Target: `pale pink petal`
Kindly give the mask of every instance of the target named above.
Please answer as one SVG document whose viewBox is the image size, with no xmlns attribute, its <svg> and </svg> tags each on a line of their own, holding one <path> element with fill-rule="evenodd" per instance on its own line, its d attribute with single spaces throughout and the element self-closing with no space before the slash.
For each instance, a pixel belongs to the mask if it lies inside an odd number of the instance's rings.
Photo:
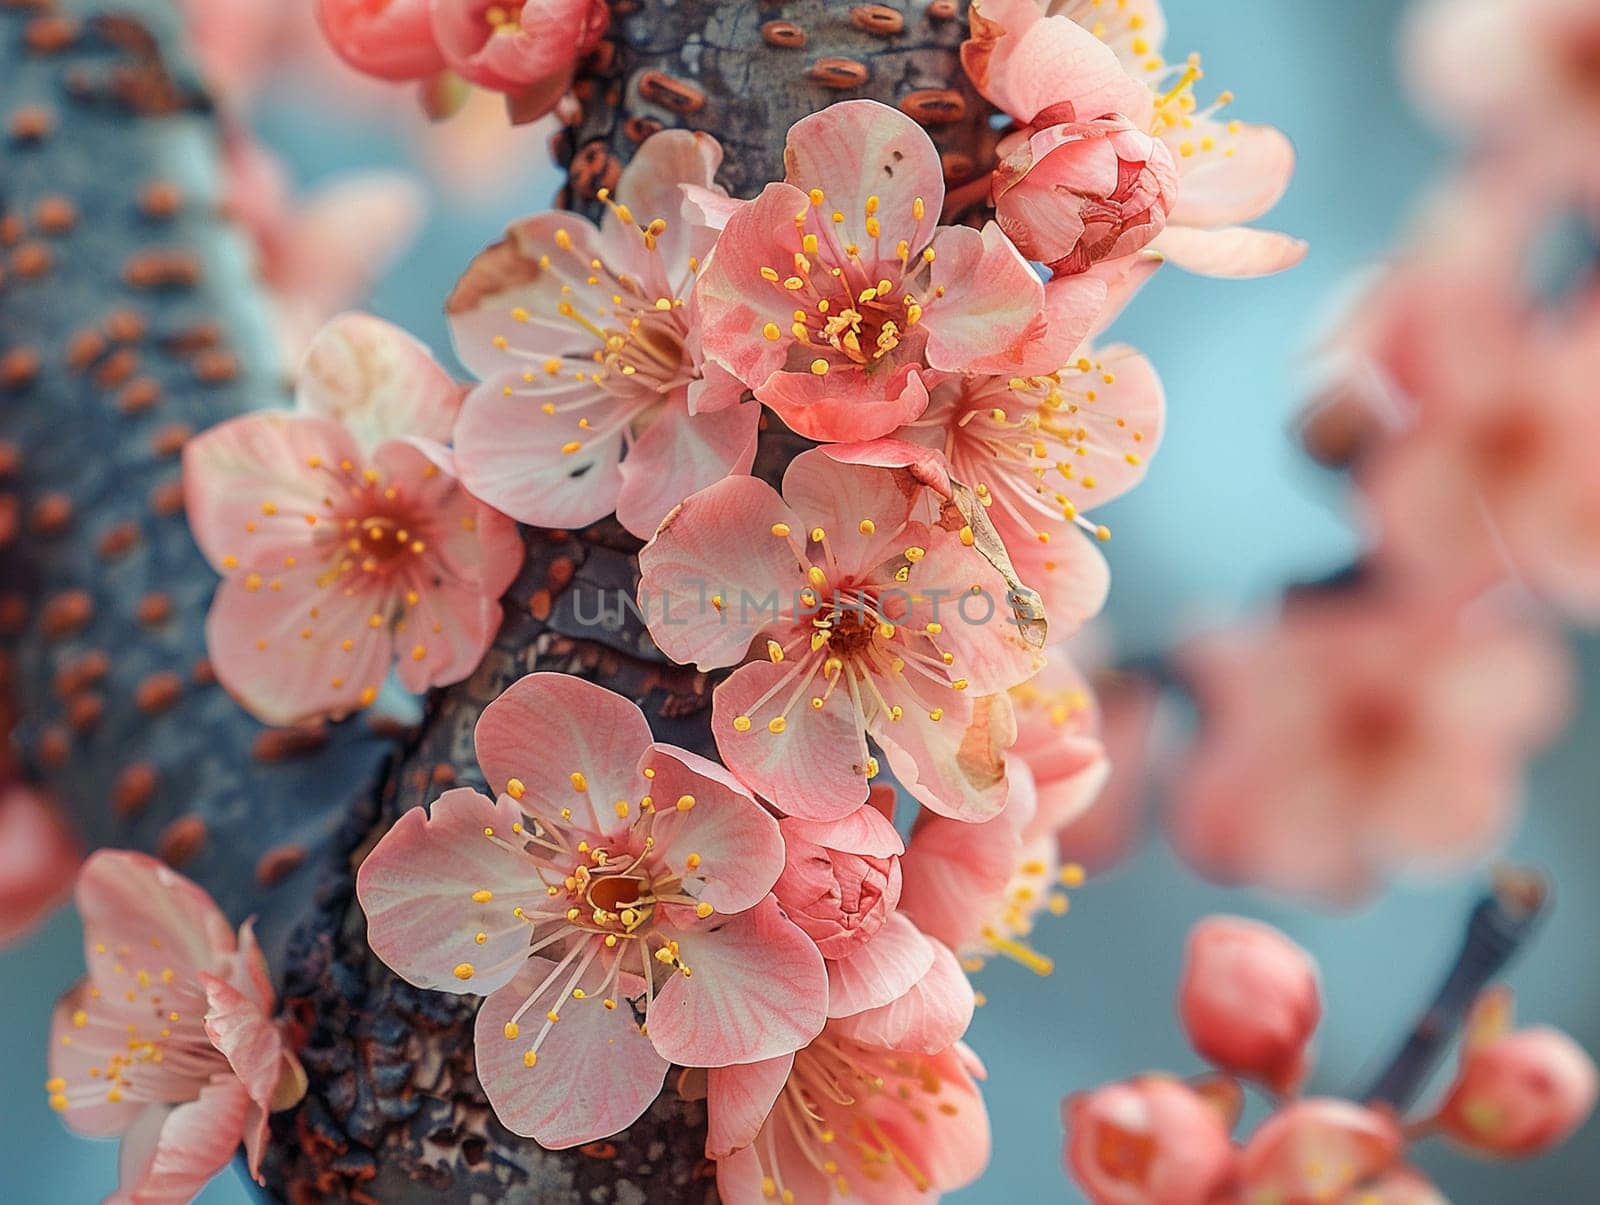
<svg viewBox="0 0 1600 1205">
<path fill-rule="evenodd" d="M 976 1004 L 974 989 L 954 953 L 941 942 L 929 941 L 935 952 L 932 966 L 907 992 L 885 1005 L 852 1015 L 835 1023 L 839 1031 L 859 1041 L 884 1048 L 935 1055 L 959 1040 L 969 1027 Z"/>
<path fill-rule="evenodd" d="M 1086 332 L 1084 338 L 1096 338 L 1110 326 L 1165 261 L 1161 254 L 1147 248 L 1135 254 L 1095 265 L 1087 273 L 1047 283 L 1047 307 L 1057 286 L 1087 277 L 1101 281 L 1107 287 L 1103 305 L 1091 329 Z"/>
<path fill-rule="evenodd" d="M 529 925 L 512 914 L 516 907 L 545 899 L 544 889 L 530 860 L 485 836 L 485 827 L 511 838 L 513 826 L 522 822 L 522 810 L 507 796 L 495 802 L 467 787 L 447 791 L 427 810 L 415 807 L 402 815 L 362 863 L 356 878 L 357 895 L 368 921 L 367 941 L 381 960 L 404 979 L 420 987 L 453 992 L 487 994 L 511 980 L 521 968 L 529 942 Z M 456 974 L 464 964 L 473 968 L 470 979 Z"/>
<path fill-rule="evenodd" d="M 919 417 L 927 406 L 928 392 L 922 369 L 908 361 L 870 373 L 852 369 L 838 369 L 822 377 L 806 370 L 776 372 L 754 388 L 755 395 L 775 412 L 793 432 L 820 441 L 876 439 Z"/>
<path fill-rule="evenodd" d="M 1017 826 L 1007 814 L 979 824 L 969 824 L 926 813 L 919 818 L 906 854 L 901 861 L 903 883 L 900 908 L 928 934 L 958 951 L 975 947 L 1011 880 L 1021 849 Z"/>
<path fill-rule="evenodd" d="M 279 566 L 284 555 L 302 554 L 313 536 L 305 515 L 322 512 L 328 482 L 309 467 L 315 463 L 333 465 L 360 457 L 355 442 L 340 426 L 327 420 L 276 412 L 246 415 L 220 423 L 189 440 L 184 448 L 183 475 L 186 514 L 194 537 L 214 569 Z"/>
<path fill-rule="evenodd" d="M 125 1138 L 119 1160 L 119 1187 L 107 1205 L 181 1205 L 193 1199 L 213 1176 L 225 1167 L 241 1143 L 251 1101 L 243 1086 L 231 1076 L 219 1076 L 201 1089 L 198 1098 L 171 1107 L 151 1104 Z"/>
<path fill-rule="evenodd" d="M 1041 542 L 1034 533 L 1016 533 L 1009 526 L 1001 532 L 1018 578 L 1042 597 L 1050 625 L 1050 639 L 1065 639 L 1102 611 L 1110 592 L 1110 567 L 1094 539 L 1077 527 L 1063 522 L 1048 542 Z"/>
<path fill-rule="evenodd" d="M 148 855 L 122 850 L 102 850 L 89 855 L 78 877 L 75 902 L 84 927 L 86 961 L 92 966 L 105 960 L 94 957 L 96 944 L 149 949 L 152 937 L 160 942 L 162 967 L 173 969 L 176 978 L 189 979 L 221 957 L 234 953 L 237 947 L 235 932 L 208 893 L 190 880 Z"/>
<path fill-rule="evenodd" d="M 723 157 L 721 145 L 708 133 L 671 129 L 657 132 L 646 139 L 623 170 L 614 192 L 616 201 L 628 207 L 641 227 L 657 219 L 665 220 L 666 229 L 655 238 L 661 262 L 673 270 L 686 266 L 690 255 L 697 253 L 693 224 L 684 219 L 685 186 L 715 195 L 722 192 L 713 182 Z M 625 226 L 611 209 L 603 216 L 601 229 L 608 241 L 615 242 L 618 235 L 627 235 Z"/>
<path fill-rule="evenodd" d="M 460 390 L 424 345 L 399 328 L 369 314 L 348 313 L 331 320 L 312 341 L 297 380 L 297 403 L 301 411 L 339 422 L 367 453 L 389 438 L 417 436 L 448 442 L 460 400 Z"/>
<path fill-rule="evenodd" d="M 723 1066 L 734 1063 L 753 1063 L 797 1050 L 820 1032 L 826 1019 L 828 991 L 824 961 L 811 939 L 785 917 L 775 900 L 770 897 L 752 909 L 733 916 L 694 923 L 691 911 L 667 906 L 669 913 L 688 915 L 688 923 L 671 923 L 669 932 L 692 975 L 674 974 L 649 1005 L 649 1035 L 664 1058 L 684 1066 Z"/>
<path fill-rule="evenodd" d="M 204 1028 L 213 1045 L 223 1054 L 249 1096 L 252 1107 L 247 1108 L 243 1136 L 251 1177 L 260 1179 L 260 1162 L 268 1136 L 267 1116 L 280 1098 L 280 1084 L 293 1056 L 287 1053 L 276 1025 L 260 1007 L 228 983 L 204 973 L 199 978 L 205 990 L 208 1008 Z M 302 1079 L 298 1092 L 304 1092 Z"/>
<path fill-rule="evenodd" d="M 805 579 L 789 540 L 772 534 L 779 523 L 798 533 L 804 531 L 803 522 L 768 484 L 749 477 L 732 477 L 698 492 L 665 518 L 654 538 L 640 553 L 640 604 L 658 648 L 675 661 L 707 670 L 739 662 L 758 632 L 795 606 L 794 595 Z"/>
<path fill-rule="evenodd" d="M 1284 234 L 1241 227 L 1200 229 L 1170 224 L 1150 246 L 1183 269 L 1203 275 L 1233 278 L 1246 278 L 1273 274 L 1295 266 L 1303 260 L 1308 250 L 1306 242 Z"/>
<path fill-rule="evenodd" d="M 890 858 L 904 853 L 904 844 L 893 824 L 876 806 L 866 805 L 836 820 L 822 821 L 787 816 L 781 825 L 786 840 L 808 841 L 828 849 L 870 857 Z"/>
<path fill-rule="evenodd" d="M 825 205 L 845 216 L 837 226 L 840 242 L 870 247 L 877 242 L 868 232 L 866 218 L 875 212 L 884 227 L 906 239 L 913 256 L 931 241 L 944 201 L 944 184 L 938 153 L 927 133 L 901 111 L 872 100 L 851 100 L 833 104 L 797 122 L 789 131 L 785 151 L 786 181 L 802 190 L 821 189 Z M 878 201 L 869 211 L 869 198 Z M 920 201 L 921 217 L 915 214 Z"/>
<path fill-rule="evenodd" d="M 915 511 L 929 507 L 931 501 L 914 479 L 868 465 L 841 462 L 834 449 L 812 449 L 793 459 L 783 477 L 783 497 L 801 519 L 805 533 L 820 527 L 825 532 L 831 552 L 844 574 L 864 574 L 902 553 L 907 541 L 903 530 Z M 901 442 L 884 440 L 852 447 L 903 450 L 914 456 L 922 451 Z M 870 532 L 861 530 L 864 520 L 872 526 Z M 898 460 L 900 456 L 890 454 L 885 459 Z"/>
<path fill-rule="evenodd" d="M 1074 359 L 1085 341 L 1094 330 L 1108 322 L 1109 293 L 1102 265 L 1096 265 L 1088 271 L 1055 278 L 1045 283 L 1041 330 L 1037 326 L 1020 345 L 1003 356 L 989 355 L 978 360 L 973 370 L 1018 375 L 1053 373 Z"/>
<path fill-rule="evenodd" d="M 994 75 L 985 94 L 1020 123 L 1028 124 L 1045 111 L 1051 122 L 1088 121 L 1111 114 L 1121 114 L 1140 127 L 1148 127 L 1153 102 L 1147 85 L 1129 75 L 1110 48 L 1093 34 L 1063 17 L 1050 17 L 1033 23 L 1017 40 Z"/>
<path fill-rule="evenodd" d="M 969 822 L 983 821 L 999 813 L 1005 805 L 1007 790 L 1004 752 L 1014 740 L 1015 730 L 1010 701 L 1002 694 L 971 698 L 946 692 L 933 704 L 912 689 L 910 679 L 902 676 L 884 691 L 887 701 L 903 708 L 903 718 L 897 722 L 880 715 L 868 729 L 884 751 L 894 775 L 916 799 L 940 814 Z M 944 707 L 944 718 L 932 721 L 930 707 Z"/>
<path fill-rule="evenodd" d="M 695 492 L 730 476 L 747 475 L 754 460 L 761 413 L 758 403 L 745 402 L 710 413 L 691 414 L 676 400 L 667 402 L 631 448 L 621 466 L 621 485 L 616 507 L 619 523 L 640 538 L 649 539 L 672 509 Z"/>
<path fill-rule="evenodd" d="M 668 1065 L 641 1031 L 631 1008 L 623 1001 L 614 1010 L 602 1007 L 610 968 L 597 959 L 576 985 L 588 999 L 559 998 L 569 974 L 552 975 L 558 964 L 542 956 L 533 957 L 515 979 L 483 1001 L 474 1027 L 477 1075 L 499 1121 L 513 1132 L 533 1139 L 548 1149 L 563 1149 L 611 1136 L 636 1121 L 661 1091 Z M 527 1066 L 526 1055 L 543 1028 L 548 1009 L 558 1011 L 560 1018 L 538 1044 L 535 1065 Z M 637 997 L 643 990 L 642 981 L 625 973 L 616 989 L 621 997 Z M 517 1038 L 507 1038 L 507 1023 L 527 1003 Z"/>
<path fill-rule="evenodd" d="M 588 438 L 581 422 L 598 431 L 613 428 L 619 400 L 591 382 L 574 380 L 569 370 L 555 376 L 540 372 L 533 382 L 524 382 L 521 368 L 492 376 L 469 393 L 454 432 L 458 467 L 464 484 L 475 495 L 517 520 L 537 526 L 575 528 L 594 522 L 615 510 L 624 477 L 620 464 L 624 437 L 618 429 L 602 438 Z M 561 361 L 569 368 L 588 363 L 586 357 Z"/>
<path fill-rule="evenodd" d="M 563 285 L 582 286 L 590 259 L 604 258 L 605 245 L 598 230 L 580 215 L 550 212 L 529 217 L 509 227 L 505 239 L 483 250 L 471 263 L 448 297 L 445 307 L 456 354 L 473 374 L 483 379 L 539 366 L 538 362 L 508 355 L 509 347 L 536 346 L 540 354 L 555 357 L 593 351 L 598 341 L 586 328 L 560 317 Z M 527 314 L 526 322 L 513 317 L 514 310 Z"/>
<path fill-rule="evenodd" d="M 936 946 L 902 915 L 896 912 L 872 938 L 856 946 L 847 958 L 827 961 L 829 1018 L 846 1017 L 889 1004 L 906 993 L 933 968 Z"/>
<path fill-rule="evenodd" d="M 794 1061 L 794 1053 L 788 1054 L 750 1064 L 711 1068 L 707 1072 L 707 1111 L 709 1126 L 706 1147 L 708 1157 L 720 1160 L 754 1142 L 787 1083 Z"/>
<path fill-rule="evenodd" d="M 90 1069 L 97 1069 L 102 1075 L 110 1057 L 126 1055 L 127 1034 L 123 1025 L 112 1022 L 98 1012 L 90 1014 L 86 1007 L 97 999 L 89 995 L 92 986 L 87 979 L 76 984 L 57 1001 L 51 1016 L 48 1059 L 50 1077 L 66 1081 L 68 1086 L 96 1083 Z M 87 1100 L 72 1103 L 62 1114 L 62 1120 L 72 1132 L 91 1137 L 109 1137 L 127 1132 L 141 1114 L 142 1103 L 125 1098 L 112 1102 L 103 1091 L 94 1091 Z"/>
<path fill-rule="evenodd" d="M 1197 118 L 1164 137 L 1175 153 L 1181 176 L 1180 200 L 1168 217 L 1171 224 L 1210 228 L 1244 224 L 1259 218 L 1276 205 L 1286 190 L 1295 169 L 1295 149 L 1282 132 L 1273 127 Z"/>
<path fill-rule="evenodd" d="M 822 710 L 802 705 L 789 712 L 784 730 L 776 734 L 768 729 L 786 702 L 782 689 L 758 707 L 756 701 L 785 677 L 785 667 L 758 660 L 739 668 L 713 692 L 713 729 L 722 761 L 758 794 L 774 803 L 784 814 L 820 820 L 836 819 L 852 811 L 868 798 L 867 751 L 864 731 L 845 691 L 835 691 Z M 751 722 L 745 731 L 736 730 L 735 720 L 747 716 Z"/>
<path fill-rule="evenodd" d="M 517 681 L 486 707 L 475 729 L 476 751 L 481 769 L 492 788 L 501 793 L 513 777 L 525 784 L 524 806 L 553 819 L 570 807 L 573 818 L 563 826 L 607 836 L 630 827 L 634 819 L 617 816 L 615 801 L 637 799 L 644 781 L 636 767 L 653 738 L 643 712 L 632 701 L 592 683 L 561 673 L 532 673 Z"/>
<path fill-rule="evenodd" d="M 942 229 L 932 245 L 937 256 L 932 269 L 932 288 L 940 294 L 926 303 L 923 325 L 928 332 L 926 359 L 932 367 L 952 371 L 969 371 L 1015 349 L 1019 359 L 1025 349 L 1015 347 L 1026 334 L 1043 330 L 1044 285 L 996 224 L 990 222 L 979 232 L 963 226 Z"/>
<path fill-rule="evenodd" d="M 1338 1199 L 1342 1194 L 1394 1167 L 1402 1154 L 1405 1140 L 1398 1122 L 1391 1114 L 1333 1098 L 1311 1098 L 1296 1101 L 1268 1118 L 1245 1145 L 1240 1158 L 1241 1173 L 1250 1193 L 1287 1199 Z"/>
<path fill-rule="evenodd" d="M 724 914 L 742 912 L 764 900 L 784 867 L 784 843 L 778 824 L 722 766 L 690 752 L 659 744 L 652 746 L 640 766 L 655 771 L 650 783 L 656 814 L 649 830 L 654 840 L 653 859 L 682 873 L 688 893 Z M 700 859 L 692 870 L 686 863 L 691 854 Z"/>
<path fill-rule="evenodd" d="M 273 576 L 251 575 L 224 580 L 216 593 L 206 622 L 206 644 L 218 681 L 255 717 L 269 724 L 291 724 L 314 716 L 353 711 L 369 703 L 381 686 L 392 662 L 393 636 L 386 622 L 373 626 L 369 620 L 383 611 L 386 601 L 363 590 L 348 594 L 340 588 L 326 588 L 321 581 L 326 569 L 311 563 Z"/>
</svg>

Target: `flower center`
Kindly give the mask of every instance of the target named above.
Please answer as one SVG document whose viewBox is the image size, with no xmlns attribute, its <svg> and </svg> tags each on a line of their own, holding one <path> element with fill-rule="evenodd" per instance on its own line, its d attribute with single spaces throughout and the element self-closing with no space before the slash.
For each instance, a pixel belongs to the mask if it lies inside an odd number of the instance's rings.
<svg viewBox="0 0 1600 1205">
<path fill-rule="evenodd" d="M 502 3 L 493 4 L 486 8 L 482 18 L 494 34 L 514 35 L 521 32 L 521 15 L 523 7 L 523 0 L 503 0 Z"/>
</svg>

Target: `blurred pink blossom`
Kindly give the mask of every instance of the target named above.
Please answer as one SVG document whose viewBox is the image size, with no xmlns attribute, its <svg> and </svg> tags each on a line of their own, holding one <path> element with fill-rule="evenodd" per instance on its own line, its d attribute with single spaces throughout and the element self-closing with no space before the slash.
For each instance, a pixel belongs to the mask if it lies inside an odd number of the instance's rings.
<svg viewBox="0 0 1600 1205">
<path fill-rule="evenodd" d="M 1235 1155 L 1229 1134 L 1231 1123 L 1211 1100 L 1175 1077 L 1148 1074 L 1067 1098 L 1062 1110 L 1066 1138 L 1063 1153 L 1065 1168 L 1093 1205 L 1214 1205 L 1234 1179 Z"/>
<path fill-rule="evenodd" d="M 20 782 L 0 782 L 0 948 L 21 940 L 70 895 L 74 875 L 82 854 L 64 814 L 54 803 Z"/>
</svg>

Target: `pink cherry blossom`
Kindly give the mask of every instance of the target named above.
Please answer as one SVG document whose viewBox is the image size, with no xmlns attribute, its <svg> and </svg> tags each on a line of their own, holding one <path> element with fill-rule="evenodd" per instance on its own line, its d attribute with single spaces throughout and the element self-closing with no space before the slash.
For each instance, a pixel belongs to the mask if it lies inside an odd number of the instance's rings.
<svg viewBox="0 0 1600 1205">
<path fill-rule="evenodd" d="M 610 11 L 604 0 L 429 0 L 435 39 L 449 67 L 472 84 L 514 96 L 520 119 L 530 120 L 552 110 L 571 83 L 579 60 L 592 51 L 609 26 Z"/>
<path fill-rule="evenodd" d="M 434 36 L 429 0 L 318 0 L 317 16 L 329 46 L 354 69 L 382 79 L 398 81 L 424 79 L 445 69 L 445 58 Z"/>
<path fill-rule="evenodd" d="M 861 1201 L 865 1205 L 887 1205 L 931 1199 L 971 1183 L 980 1175 L 989 1157 L 990 1137 L 987 1115 L 975 1081 L 984 1074 L 974 1055 L 946 1032 L 943 1047 L 865 1032 L 852 1020 L 832 1021 L 817 1040 L 794 1054 L 759 1064 L 711 1069 L 705 1076 L 710 1128 L 706 1153 L 717 1160 L 718 1190 L 728 1205 L 757 1205 L 770 1200 L 788 1202 Z"/>
<path fill-rule="evenodd" d="M 1357 1189 L 1394 1171 L 1404 1150 L 1404 1138 L 1399 1123 L 1391 1114 L 1333 1098 L 1310 1098 L 1292 1103 L 1274 1114 L 1257 1129 L 1238 1156 L 1244 1201 L 1269 1201 L 1283 1205 L 1319 1205 L 1331 1201 L 1358 1205 L 1363 1199 Z"/>
<path fill-rule="evenodd" d="M 1213 105 L 1200 109 L 1192 88 L 1201 76 L 1198 55 L 1172 65 L 1160 53 L 1166 25 L 1156 2 L 1107 7 L 1082 0 L 1041 5 L 1034 0 L 980 0 L 974 7 L 971 39 L 963 46 L 963 62 L 977 87 L 1030 134 L 1064 122 L 1085 122 L 1117 114 L 1165 144 L 1178 172 L 1176 204 L 1167 206 L 1166 227 L 1148 246 L 1187 269 L 1211 275 L 1254 276 L 1283 270 L 1301 261 L 1307 248 L 1298 239 L 1245 226 L 1271 209 L 1281 197 L 1294 170 L 1292 144 L 1274 128 L 1218 119 L 1217 112 L 1232 99 L 1224 92 Z"/>
<path fill-rule="evenodd" d="M 872 440 L 917 417 L 927 405 L 929 387 L 945 372 L 1016 372 L 1071 350 L 1096 316 L 1095 298 L 1072 298 L 1047 311 L 1043 285 L 999 229 L 938 226 L 945 191 L 938 153 L 927 135 L 910 117 L 872 100 L 837 103 L 794 124 L 787 139 L 786 178 L 734 209 L 696 290 L 706 356 L 749 388 L 799 434 L 823 441 Z"/>
<path fill-rule="evenodd" d="M 1004 813 L 980 824 L 963 824 L 925 813 L 918 818 L 903 865 L 902 907 L 928 934 L 949 945 L 973 967 L 996 955 L 1010 958 L 1042 975 L 1053 971 L 1053 961 L 1028 944 L 1040 912 L 1064 913 L 1068 901 L 1059 888 L 1081 883 L 1081 868 L 1060 863 L 1058 832 L 1092 804 L 1110 769 L 1097 734 L 1098 712 L 1086 682 L 1057 646 L 1040 674 L 1010 691 L 1018 732 L 1009 763 L 1010 796 Z"/>
<path fill-rule="evenodd" d="M 601 228 L 569 213 L 546 213 L 524 220 L 473 262 L 448 303 L 458 353 L 484 381 L 468 398 L 455 432 L 460 470 L 468 489 L 514 517 L 539 526 L 582 526 L 614 511 L 631 532 L 647 539 L 670 510 L 695 490 L 750 469 L 755 451 L 760 406 L 739 400 L 740 389 L 714 367 L 702 364 L 695 307 L 688 299 L 698 263 L 716 236 L 685 213 L 682 185 L 722 193 L 713 183 L 722 150 L 708 135 L 666 130 L 647 139 L 623 173 Z"/>
<path fill-rule="evenodd" d="M 1190 931 L 1177 1005 L 1191 1044 L 1201 1056 L 1224 1072 L 1261 1081 L 1281 1095 L 1296 1090 L 1309 1070 L 1308 1045 L 1321 1017 L 1322 1007 L 1317 966 L 1308 954 L 1271 926 L 1237 917 L 1213 916 L 1198 922 Z"/>
<path fill-rule="evenodd" d="M 1289 602 L 1276 626 L 1216 634 L 1194 642 L 1183 662 L 1199 698 L 1204 728 L 1199 748 L 1178 777 L 1170 820 L 1175 842 L 1188 861 L 1210 876 L 1348 904 L 1362 898 L 1386 875 L 1410 867 L 1457 865 L 1480 856 L 1502 838 L 1517 810 L 1524 761 L 1557 730 L 1565 710 L 1568 674 L 1564 660 L 1542 633 L 1489 613 L 1463 614 L 1431 602 L 1383 594 L 1368 592 Z"/>
<path fill-rule="evenodd" d="M 1510 991 L 1502 989 L 1488 992 L 1475 1007 L 1463 1048 L 1460 1069 L 1432 1123 L 1456 1142 L 1475 1152 L 1498 1158 L 1525 1158 L 1544 1153 L 1568 1139 L 1592 1114 L 1600 1087 L 1593 1059 L 1567 1035 L 1549 1027 L 1513 1029 Z"/>
<path fill-rule="evenodd" d="M 251 1173 L 258 1179 L 269 1113 L 296 1104 L 305 1090 L 304 1073 L 272 1020 L 276 999 L 248 922 L 236 934 L 204 890 L 146 855 L 122 851 L 101 851 L 88 858 L 77 883 L 77 904 L 83 919 L 88 976 L 59 1001 L 51 1024 L 49 1101 L 74 1131 L 94 1137 L 122 1135 L 120 1189 L 111 1199 L 131 1202 L 182 1201 L 192 1198 L 244 1143 Z"/>
<path fill-rule="evenodd" d="M 786 848 L 786 864 L 772 891 L 790 918 L 813 939 L 826 959 L 844 958 L 879 932 L 898 905 L 902 883 L 899 855 L 904 852 L 903 842 L 891 823 L 870 802 L 837 821 L 819 821 L 788 817 L 779 822 Z"/>
<path fill-rule="evenodd" d="M 1109 570 L 1095 543 L 1109 537 L 1109 531 L 1089 519 L 1091 510 L 1120 496 L 1139 482 L 1159 444 L 1164 422 L 1164 395 L 1160 381 L 1146 357 L 1120 344 L 1097 353 L 1091 346 L 1049 373 L 1030 377 L 985 375 L 954 378 L 933 388 L 926 413 L 895 436 L 944 452 L 954 478 L 975 489 L 1022 579 L 1043 597 L 1054 636 L 1066 636 L 1102 608 L 1109 586 Z"/>
<path fill-rule="evenodd" d="M 640 600 L 653 640 L 673 660 L 708 670 L 742 663 L 749 651 L 757 653 L 714 691 L 712 728 L 722 759 L 739 778 L 787 814 L 825 821 L 849 813 L 865 800 L 879 763 L 866 749 L 869 734 L 884 752 L 897 778 L 916 799 L 942 814 L 978 821 L 1001 810 L 1007 793 L 1004 753 L 1015 734 L 1006 690 L 1032 674 L 1038 656 L 1008 613 L 1009 590 L 1000 573 L 968 543 L 973 537 L 937 523 L 931 494 L 906 471 L 839 463 L 818 448 L 796 458 L 785 473 L 782 495 L 754 478 L 730 478 L 688 498 L 640 554 Z"/>
<path fill-rule="evenodd" d="M 295 196 L 282 165 L 271 152 L 239 131 L 226 140 L 224 208 L 252 240 L 257 274 L 268 292 L 277 328 L 281 362 L 287 372 L 293 373 L 319 329 L 339 312 L 364 299 L 374 282 L 413 240 L 427 208 L 424 193 L 414 180 L 400 173 L 376 171 L 354 172 L 336 177 L 305 196 Z"/>
<path fill-rule="evenodd" d="M 1161 232 L 1178 195 L 1178 170 L 1167 146 L 1119 115 L 1019 132 L 1000 144 L 1001 161 L 992 178 L 997 223 L 1027 258 L 1045 262 L 1056 275 L 1071 275 L 1103 260 L 1119 258 L 1140 250 Z"/>
<path fill-rule="evenodd" d="M 522 547 L 512 522 L 466 494 L 450 469 L 450 453 L 434 441 L 447 438 L 461 391 L 422 346 L 397 329 L 371 316 L 351 314 L 330 323 L 314 342 L 302 370 L 295 413 L 260 413 L 229 420 L 190 440 L 183 455 L 186 506 L 194 536 L 213 567 L 224 575 L 207 620 L 207 647 L 220 682 L 259 719 L 282 724 L 369 705 L 396 660 L 402 684 L 412 692 L 460 680 L 475 669 L 500 625 L 500 598 L 521 564 Z"/>
<path fill-rule="evenodd" d="M 1235 1158 L 1225 1119 L 1214 1104 L 1188 1084 L 1164 1075 L 1146 1075 L 1067 1098 L 1062 1109 L 1066 1138 L 1063 1153 L 1065 1169 L 1093 1205 L 1211 1205 L 1232 1179 Z"/>
<path fill-rule="evenodd" d="M 496 1113 L 508 1128 L 557 1149 L 609 1136 L 634 1121 L 658 1094 L 669 1062 L 693 1067 L 757 1062 L 787 1055 L 815 1037 L 824 1024 L 829 989 L 820 953 L 769 894 L 784 865 L 779 826 L 724 769 L 694 754 L 653 742 L 645 716 L 632 702 L 571 676 L 541 673 L 522 678 L 486 708 L 475 731 L 479 763 L 497 799 L 463 787 L 401 817 L 362 864 L 356 882 L 373 949 L 395 972 L 421 988 L 486 995 L 476 1026 L 477 1071 Z"/>
<path fill-rule="evenodd" d="M 0 949 L 24 938 L 70 894 L 73 877 L 82 854 L 64 815 L 56 805 L 19 782 L 0 782 Z"/>
</svg>

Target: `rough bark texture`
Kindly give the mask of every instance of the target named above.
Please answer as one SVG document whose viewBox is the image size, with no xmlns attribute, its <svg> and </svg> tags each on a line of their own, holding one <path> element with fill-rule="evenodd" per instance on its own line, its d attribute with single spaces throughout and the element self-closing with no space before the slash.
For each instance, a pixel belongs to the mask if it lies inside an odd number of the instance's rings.
<svg viewBox="0 0 1600 1205">
<path fill-rule="evenodd" d="M 45 0 L 0 0 L 0 204 L 0 570 L 0 685 L 9 681 L 22 708 L 16 736 L 28 770 L 67 802 L 88 843 L 157 851 L 201 882 L 235 918 L 259 913 L 311 1084 L 304 1104 L 277 1118 L 266 1170 L 271 1196 L 292 1201 L 702 1202 L 716 1198 L 712 1167 L 703 1159 L 704 1111 L 669 1092 L 627 1133 L 573 1151 L 547 1152 L 496 1123 L 473 1073 L 470 999 L 414 990 L 372 957 L 353 892 L 353 868 L 400 811 L 432 801 L 446 784 L 480 784 L 470 736 L 479 713 L 507 684 L 535 668 L 580 674 L 641 702 L 659 738 L 710 753 L 708 676 L 665 663 L 616 594 L 634 589 L 638 543 L 609 521 L 581 533 L 527 532 L 528 564 L 506 598 L 506 626 L 474 677 L 431 698 L 420 730 L 403 734 L 367 719 L 297 732 L 270 732 L 251 722 L 204 673 L 203 615 L 215 579 L 189 538 L 174 489 L 183 436 L 233 414 L 284 400 L 280 383 L 251 367 L 268 334 L 229 232 L 215 214 L 217 150 L 203 95 L 176 55 L 170 5 L 156 0 L 89 0 L 80 6 L 127 17 L 61 20 Z M 741 196 L 782 175 L 782 136 L 791 122 L 836 100 L 870 95 L 922 120 L 939 143 L 952 185 L 977 176 L 991 147 L 988 108 L 964 85 L 955 55 L 966 24 L 954 0 L 859 4 L 822 0 L 615 0 L 612 32 L 581 77 L 561 152 L 572 173 L 568 202 L 590 212 L 640 140 L 664 125 L 709 130 L 728 148 L 722 182 Z M 764 434 L 756 471 L 774 481 L 800 444 L 776 426 Z M 41 203 L 60 193 L 82 216 L 60 232 Z"/>
</svg>

